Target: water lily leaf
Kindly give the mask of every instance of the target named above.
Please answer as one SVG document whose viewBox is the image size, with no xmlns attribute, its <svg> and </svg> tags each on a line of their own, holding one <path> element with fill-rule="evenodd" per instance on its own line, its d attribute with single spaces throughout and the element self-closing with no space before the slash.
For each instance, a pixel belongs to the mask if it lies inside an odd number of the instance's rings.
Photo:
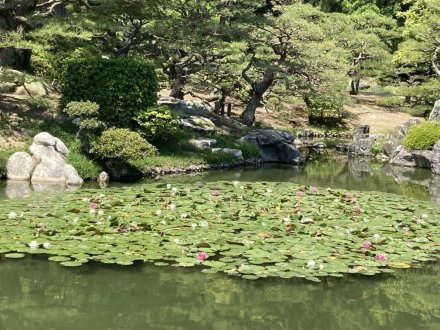
<svg viewBox="0 0 440 330">
<path fill-rule="evenodd" d="M 20 259 L 25 257 L 25 254 L 21 253 L 7 253 L 4 255 L 6 258 L 13 259 Z"/>
</svg>

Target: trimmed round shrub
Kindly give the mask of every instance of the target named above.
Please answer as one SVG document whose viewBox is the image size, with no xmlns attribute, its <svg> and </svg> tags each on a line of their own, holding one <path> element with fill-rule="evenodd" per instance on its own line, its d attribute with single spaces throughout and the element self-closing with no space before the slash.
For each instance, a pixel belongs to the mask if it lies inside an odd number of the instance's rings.
<svg viewBox="0 0 440 330">
<path fill-rule="evenodd" d="M 104 59 L 100 58 L 89 58 L 70 61 L 67 65 L 61 80 L 62 103 L 66 104 L 73 101 L 90 101 L 99 104 L 99 119 L 110 126 L 121 127 L 130 127 L 134 120 L 142 111 L 156 104 L 157 98 L 158 85 L 154 66 L 149 62 L 131 58 Z"/>
<path fill-rule="evenodd" d="M 414 126 L 409 129 L 407 134 L 404 139 L 403 144 L 407 149 L 412 150 L 426 150 L 431 149 L 438 140 L 440 140 L 440 123 L 432 121 L 428 121 Z"/>
<path fill-rule="evenodd" d="M 174 115 L 168 106 L 161 106 L 159 105 L 142 112 L 135 118 L 142 132 L 149 140 L 166 139 L 166 136 L 170 135 L 171 131 L 175 130 L 177 127 L 177 123 L 175 119 L 176 116 Z"/>
<path fill-rule="evenodd" d="M 95 140 L 92 144 L 91 152 L 99 157 L 103 159 L 113 159 L 125 161 L 138 159 L 156 154 L 157 152 L 156 148 L 145 140 L 139 133 L 128 130 L 130 129 L 120 128 L 110 128 L 102 133 L 100 137 Z"/>
</svg>

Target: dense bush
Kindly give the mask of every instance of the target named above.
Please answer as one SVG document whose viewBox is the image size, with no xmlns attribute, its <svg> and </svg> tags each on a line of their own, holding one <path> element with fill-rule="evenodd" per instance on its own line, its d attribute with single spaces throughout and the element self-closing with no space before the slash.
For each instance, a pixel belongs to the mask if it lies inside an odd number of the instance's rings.
<svg viewBox="0 0 440 330">
<path fill-rule="evenodd" d="M 406 148 L 410 150 L 424 150 L 431 149 L 438 140 L 440 140 L 440 123 L 432 121 L 429 121 L 416 125 L 410 128 L 407 134 L 404 139 L 403 143 Z"/>
<path fill-rule="evenodd" d="M 310 124 L 322 125 L 329 126 L 336 126 L 342 123 L 344 118 L 343 105 L 343 98 L 338 95 L 330 95 L 317 95 L 309 96 L 305 98 L 306 103 L 309 110 L 309 120 Z"/>
<path fill-rule="evenodd" d="M 24 100 L 24 103 L 29 106 L 29 107 L 31 111 L 42 112 L 48 111 L 51 112 L 56 110 L 56 104 L 48 98 L 43 96 L 38 96 L 34 97 L 31 97 Z"/>
<path fill-rule="evenodd" d="M 167 136 L 171 135 L 171 133 L 177 129 L 177 123 L 174 115 L 168 106 L 156 106 L 143 111 L 136 117 L 136 121 L 140 127 L 142 134 L 146 136 L 150 140 L 166 140 Z"/>
<path fill-rule="evenodd" d="M 61 90 L 64 104 L 73 101 L 88 101 L 95 102 L 100 105 L 99 119 L 110 126 L 121 127 L 129 127 L 140 113 L 149 107 L 155 105 L 157 98 L 158 85 L 153 65 L 148 62 L 130 58 L 110 59 L 92 58 L 70 61 L 67 65 L 61 80 Z"/>
<path fill-rule="evenodd" d="M 118 128 L 110 128 L 102 133 L 100 137 L 92 143 L 91 152 L 101 158 L 106 159 L 114 159 L 124 161 L 145 157 L 156 154 L 156 148 L 146 141 L 139 133 L 128 130 L 130 129 Z"/>
</svg>

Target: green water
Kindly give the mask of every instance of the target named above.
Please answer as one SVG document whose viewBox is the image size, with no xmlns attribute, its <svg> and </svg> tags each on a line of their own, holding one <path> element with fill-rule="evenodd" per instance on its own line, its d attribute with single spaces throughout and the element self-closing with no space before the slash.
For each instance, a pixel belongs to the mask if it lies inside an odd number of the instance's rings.
<svg viewBox="0 0 440 330">
<path fill-rule="evenodd" d="M 347 276 L 342 279 L 332 279 L 318 283 L 280 279 L 251 281 L 220 275 L 203 274 L 196 270 L 167 267 L 163 268 L 148 264 L 129 267 L 92 264 L 73 269 L 63 267 L 42 257 L 30 256 L 23 260 L 0 260 L 0 330 L 95 329 L 318 329 L 440 329 L 440 263 L 426 264 L 422 268 L 398 271 L 394 275 L 369 277 Z M 389 170 L 377 164 L 361 165 L 357 167 L 345 160 L 333 160 L 326 163 L 314 163 L 302 168 L 279 166 L 250 170 L 219 171 L 201 175 L 166 178 L 166 182 L 184 182 L 229 180 L 252 181 L 285 181 L 318 186 L 362 190 L 375 190 L 403 194 L 409 198 L 435 199 L 429 186 L 432 182 L 429 171 L 413 171 L 404 175 L 400 172 L 391 175 Z"/>
</svg>

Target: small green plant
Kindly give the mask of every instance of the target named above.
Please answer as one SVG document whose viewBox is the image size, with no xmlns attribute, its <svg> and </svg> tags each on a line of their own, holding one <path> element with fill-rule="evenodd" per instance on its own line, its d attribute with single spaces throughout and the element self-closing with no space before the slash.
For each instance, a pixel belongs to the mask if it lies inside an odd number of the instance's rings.
<svg viewBox="0 0 440 330">
<path fill-rule="evenodd" d="M 128 129 L 111 128 L 103 132 L 101 136 L 91 143 L 91 152 L 99 157 L 103 159 L 113 159 L 123 161 L 132 160 L 150 156 L 156 154 L 157 151 L 155 147 L 146 141 L 139 133 L 131 131 Z"/>
<path fill-rule="evenodd" d="M 305 98 L 305 101 L 309 110 L 309 123 L 314 125 L 337 126 L 341 124 L 345 116 L 343 109 L 343 97 L 339 95 L 333 95 L 312 95 Z"/>
<path fill-rule="evenodd" d="M 233 164 L 237 162 L 237 159 L 233 154 L 220 151 L 218 152 L 207 152 L 204 157 L 205 160 L 207 164 L 215 164 L 224 163 Z"/>
<path fill-rule="evenodd" d="M 369 151 L 374 155 L 375 155 L 379 154 L 383 152 L 383 147 L 386 140 L 385 138 L 381 138 L 377 140 L 369 147 Z"/>
<path fill-rule="evenodd" d="M 56 110 L 56 104 L 49 99 L 49 98 L 42 96 L 38 96 L 34 97 L 31 97 L 24 100 L 24 103 L 30 107 L 28 108 L 32 111 L 43 112 L 48 111 L 52 112 L 52 111 Z"/>
<path fill-rule="evenodd" d="M 246 141 L 239 143 L 239 148 L 242 152 L 243 156 L 245 159 L 258 158 L 262 155 L 261 154 L 257 146 L 253 143 Z"/>
<path fill-rule="evenodd" d="M 177 129 L 177 125 L 175 116 L 170 109 L 166 106 L 156 106 L 140 113 L 135 119 L 141 129 L 141 133 L 149 140 L 167 140 L 167 137 L 171 135 L 171 133 Z"/>
<path fill-rule="evenodd" d="M 410 128 L 407 134 L 404 139 L 403 144 L 407 149 L 412 150 L 426 150 L 431 149 L 438 140 L 440 140 L 440 123 L 432 121 L 429 121 L 416 125 Z"/>
<path fill-rule="evenodd" d="M 70 164 L 74 166 L 81 178 L 85 180 L 92 180 L 96 179 L 103 170 L 102 166 L 95 161 L 91 159 L 87 156 L 81 153 L 81 145 L 79 140 L 76 139 L 68 145 L 70 152 L 68 156 L 68 160 Z"/>
<path fill-rule="evenodd" d="M 97 117 L 99 113 L 99 106 L 97 103 L 88 101 L 73 101 L 68 103 L 64 109 L 66 113 L 73 117 L 77 117 L 79 119 L 75 124 L 80 128 L 76 134 L 78 138 L 83 130 L 95 130 L 104 126 L 103 122 L 98 119 Z"/>
</svg>

